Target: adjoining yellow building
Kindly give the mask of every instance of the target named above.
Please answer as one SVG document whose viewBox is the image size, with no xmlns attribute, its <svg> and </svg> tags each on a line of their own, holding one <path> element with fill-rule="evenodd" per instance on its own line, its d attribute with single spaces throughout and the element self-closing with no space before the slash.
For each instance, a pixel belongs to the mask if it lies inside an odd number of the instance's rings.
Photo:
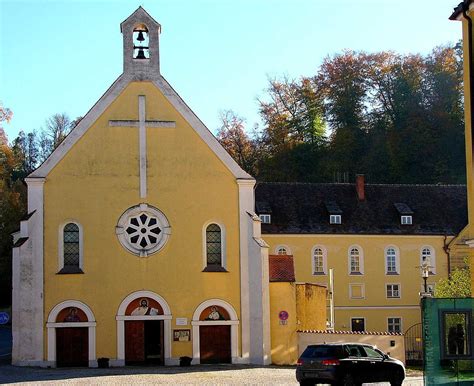
<svg viewBox="0 0 474 386">
<path fill-rule="evenodd" d="M 428 288 L 432 291 L 437 281 L 448 276 L 448 271 L 454 267 L 450 256 L 456 254 L 455 264 L 462 264 L 463 245 L 459 246 L 455 237 L 466 225 L 466 194 L 464 185 L 399 185 L 365 184 L 363 176 L 358 176 L 355 184 L 263 183 L 258 183 L 256 189 L 256 210 L 262 219 L 262 236 L 269 245 L 271 254 L 289 254 L 294 258 L 296 282 L 316 283 L 329 286 L 329 270 L 334 269 L 334 320 L 327 323 L 335 330 L 404 332 L 421 321 L 420 294 L 424 289 L 420 268 L 424 261 L 429 261 L 431 274 L 428 279 Z"/>
</svg>

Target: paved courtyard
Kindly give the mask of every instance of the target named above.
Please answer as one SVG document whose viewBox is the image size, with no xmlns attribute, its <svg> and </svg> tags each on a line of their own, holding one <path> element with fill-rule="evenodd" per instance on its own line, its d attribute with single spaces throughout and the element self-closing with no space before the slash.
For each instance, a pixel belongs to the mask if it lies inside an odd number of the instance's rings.
<svg viewBox="0 0 474 386">
<path fill-rule="evenodd" d="M 0 383 L 15 383 L 30 384 L 35 383 L 52 385 L 69 384 L 151 384 L 200 385 L 240 385 L 244 384 L 263 385 L 297 385 L 295 377 L 295 371 L 293 367 L 278 367 L 274 366 L 268 367 L 232 366 L 221 365 L 211 366 L 195 366 L 184 368 L 177 367 L 155 368 L 150 367 L 130 368 L 94 369 L 58 369 L 20 368 L 5 364 L 0 366 Z M 403 384 L 411 386 L 423 386 L 422 377 L 411 377 Z M 390 385 L 385 383 L 377 385 Z"/>
</svg>

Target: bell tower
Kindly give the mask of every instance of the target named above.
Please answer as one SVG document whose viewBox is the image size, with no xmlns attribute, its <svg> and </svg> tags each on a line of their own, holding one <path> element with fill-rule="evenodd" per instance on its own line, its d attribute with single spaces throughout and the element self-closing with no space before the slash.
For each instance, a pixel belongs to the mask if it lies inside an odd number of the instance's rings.
<svg viewBox="0 0 474 386">
<path fill-rule="evenodd" d="M 160 74 L 159 43 L 159 37 L 161 30 L 161 25 L 157 22 L 140 6 L 139 8 L 120 24 L 121 32 L 123 36 L 123 45 L 124 65 L 123 74 L 133 80 L 153 80 L 159 78 Z"/>
</svg>

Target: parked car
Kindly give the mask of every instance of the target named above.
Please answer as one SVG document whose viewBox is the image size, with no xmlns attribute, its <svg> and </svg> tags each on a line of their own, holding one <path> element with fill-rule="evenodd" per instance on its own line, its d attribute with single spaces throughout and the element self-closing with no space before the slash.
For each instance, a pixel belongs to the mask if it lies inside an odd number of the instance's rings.
<svg viewBox="0 0 474 386">
<path fill-rule="evenodd" d="M 371 345 L 355 343 L 329 343 L 325 344 L 309 345 L 299 358 L 297 363 L 296 376 L 298 382 L 302 385 L 313 385 L 319 383 L 348 386 L 359 385 L 363 383 L 380 382 L 389 382 L 393 386 L 398 386 L 402 385 L 405 375 L 405 368 L 402 362 L 389 356 Z"/>
</svg>

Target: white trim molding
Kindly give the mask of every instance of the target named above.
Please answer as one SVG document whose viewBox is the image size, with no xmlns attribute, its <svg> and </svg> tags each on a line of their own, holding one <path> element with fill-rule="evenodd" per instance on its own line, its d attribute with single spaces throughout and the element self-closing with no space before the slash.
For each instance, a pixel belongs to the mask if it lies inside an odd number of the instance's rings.
<svg viewBox="0 0 474 386">
<path fill-rule="evenodd" d="M 352 299 L 365 299 L 365 283 L 349 283 L 349 298 Z M 353 288 L 354 288 L 359 286 L 361 295 L 357 297 L 353 295 Z"/>
<path fill-rule="evenodd" d="M 78 226 L 79 232 L 79 268 L 82 272 L 83 270 L 84 259 L 83 254 L 84 249 L 83 238 L 83 228 L 81 224 L 77 220 L 73 219 L 67 219 L 60 224 L 58 230 L 58 272 L 64 268 L 64 229 L 66 225 L 70 224 L 74 224 Z"/>
<path fill-rule="evenodd" d="M 202 229 L 202 249 L 203 265 L 203 269 L 208 268 L 207 259 L 207 226 L 214 224 L 219 226 L 221 234 L 221 267 L 227 270 L 227 257 L 226 250 L 227 252 L 226 239 L 226 229 L 222 222 L 217 220 L 210 220 L 205 222 Z"/>
<path fill-rule="evenodd" d="M 113 361 L 113 366 L 121 366 L 125 365 L 125 321 L 130 320 L 163 320 L 164 326 L 164 359 L 165 365 L 175 364 L 175 362 L 171 356 L 171 340 L 172 336 L 171 331 L 171 324 L 172 316 L 170 308 L 165 299 L 152 291 L 142 290 L 129 294 L 121 303 L 118 309 L 116 317 L 117 325 L 117 359 Z M 163 310 L 163 315 L 151 316 L 128 316 L 124 314 L 129 304 L 134 300 L 143 297 L 150 298 L 158 302 Z"/>
<path fill-rule="evenodd" d="M 238 328 L 240 323 L 235 310 L 231 304 L 221 299 L 210 299 L 201 303 L 196 309 L 193 314 L 193 317 L 191 323 L 192 327 L 193 347 L 193 364 L 200 364 L 200 335 L 199 326 L 226 325 L 231 325 L 231 357 L 232 363 L 242 363 L 242 359 L 239 358 L 238 345 Z M 207 308 L 212 306 L 220 306 L 228 312 L 230 320 L 204 321 L 200 320 L 201 313 Z"/>
<path fill-rule="evenodd" d="M 315 276 L 322 275 L 326 275 L 327 273 L 327 248 L 322 245 L 314 245 L 311 250 L 311 257 L 312 275 Z M 323 271 L 321 272 L 315 272 L 315 252 L 317 249 L 321 250 L 322 254 Z"/>
<path fill-rule="evenodd" d="M 47 364 L 52 367 L 56 367 L 57 358 L 56 357 L 56 328 L 77 327 L 88 327 L 88 355 L 89 367 L 97 367 L 96 352 L 96 323 L 94 315 L 91 309 L 83 302 L 76 300 L 67 300 L 58 304 L 50 311 L 46 325 L 47 329 L 47 339 L 48 343 L 47 352 Z M 74 307 L 80 309 L 86 314 L 88 321 L 86 322 L 56 322 L 58 314 L 64 309 L 70 307 Z"/>
</svg>

